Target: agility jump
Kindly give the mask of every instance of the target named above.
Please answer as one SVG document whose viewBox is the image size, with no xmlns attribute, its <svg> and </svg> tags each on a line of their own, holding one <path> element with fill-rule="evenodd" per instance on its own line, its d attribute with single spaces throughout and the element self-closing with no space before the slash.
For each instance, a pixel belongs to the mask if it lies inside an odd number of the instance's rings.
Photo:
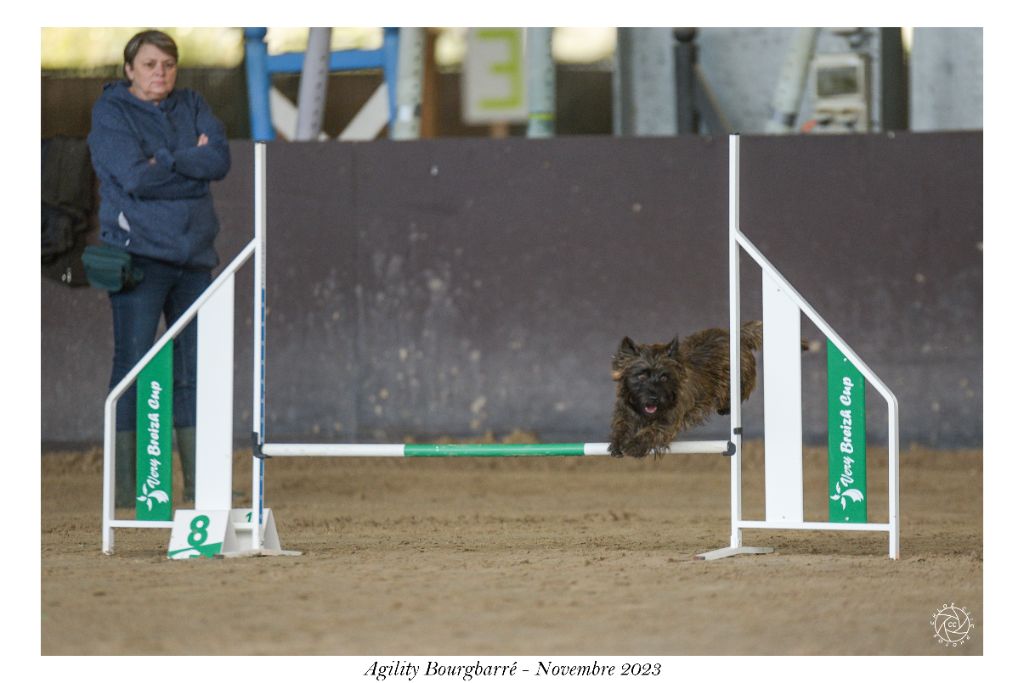
<svg viewBox="0 0 1024 683">
<path fill-rule="evenodd" d="M 192 306 L 159 340 L 108 396 L 105 404 L 102 551 L 113 554 L 115 528 L 172 528 L 170 557 L 295 554 L 281 550 L 272 512 L 264 506 L 265 459 L 273 457 L 501 457 L 609 455 L 607 442 L 540 444 L 309 444 L 267 443 L 265 437 L 266 290 L 266 143 L 256 142 L 254 148 L 254 237 Z M 744 520 L 741 495 L 742 429 L 740 373 L 730 372 L 730 432 L 723 440 L 672 441 L 667 454 L 721 454 L 731 457 L 730 545 L 696 556 L 708 560 L 736 555 L 770 553 L 774 548 L 743 546 L 743 529 L 856 531 L 887 532 L 890 558 L 899 558 L 899 448 L 898 405 L 895 395 L 791 285 L 739 229 L 740 137 L 732 134 L 729 141 L 729 367 L 740 368 L 740 255 L 745 251 L 762 271 L 763 367 L 766 519 Z M 195 510 L 178 509 L 171 520 L 169 504 L 162 518 L 116 519 L 114 504 L 114 408 L 118 399 L 176 335 L 196 316 L 199 320 L 197 364 L 197 462 Z M 804 521 L 800 326 L 803 314 L 829 341 L 829 404 L 830 464 L 830 522 Z M 231 509 L 234 273 L 254 256 L 252 509 Z M 888 522 L 867 523 L 864 472 L 864 379 L 885 399 L 888 407 Z"/>
</svg>

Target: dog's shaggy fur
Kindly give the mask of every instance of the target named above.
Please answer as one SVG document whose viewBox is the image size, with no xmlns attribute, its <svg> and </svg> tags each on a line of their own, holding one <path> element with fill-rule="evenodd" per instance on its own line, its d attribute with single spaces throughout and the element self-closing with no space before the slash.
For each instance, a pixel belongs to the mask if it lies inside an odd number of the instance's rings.
<svg viewBox="0 0 1024 683">
<path fill-rule="evenodd" d="M 612 377 L 617 383 L 617 398 L 612 419 L 609 453 L 616 457 L 628 456 L 641 458 L 651 453 L 659 455 L 667 450 L 671 442 L 681 429 L 690 429 L 705 422 L 713 412 L 723 415 L 730 412 L 729 331 L 713 327 L 696 333 L 680 342 L 677 337 L 667 344 L 638 344 L 625 336 L 613 358 Z M 741 397 L 745 401 L 756 386 L 756 362 L 754 354 L 762 345 L 762 321 L 748 321 L 742 325 L 740 335 L 741 359 Z"/>
</svg>

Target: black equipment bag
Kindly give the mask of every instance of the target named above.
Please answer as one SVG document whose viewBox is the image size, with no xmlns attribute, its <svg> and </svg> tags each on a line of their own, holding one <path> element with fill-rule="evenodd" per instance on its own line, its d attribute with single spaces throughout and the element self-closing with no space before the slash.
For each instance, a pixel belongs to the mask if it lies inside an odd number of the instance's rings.
<svg viewBox="0 0 1024 683">
<path fill-rule="evenodd" d="M 95 177 L 86 140 L 59 136 L 42 141 L 41 226 L 41 258 L 43 275 L 73 287 L 88 285 L 81 259 L 89 233 L 94 227 Z"/>
</svg>

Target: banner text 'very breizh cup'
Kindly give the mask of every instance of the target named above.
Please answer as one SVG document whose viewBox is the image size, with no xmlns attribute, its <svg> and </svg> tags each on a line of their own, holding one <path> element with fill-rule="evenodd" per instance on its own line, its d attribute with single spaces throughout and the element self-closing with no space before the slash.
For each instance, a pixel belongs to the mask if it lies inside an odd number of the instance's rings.
<svg viewBox="0 0 1024 683">
<path fill-rule="evenodd" d="M 137 413 L 136 417 L 137 447 L 136 518 L 140 520 L 159 521 L 171 521 L 173 512 L 171 495 L 173 407 L 173 344 L 167 343 L 152 359 L 140 373 L 137 380 Z"/>
<path fill-rule="evenodd" d="M 830 522 L 861 523 L 867 522 L 867 499 L 865 429 L 865 378 L 830 340 L 828 344 L 828 417 L 829 451 L 829 518 Z"/>
</svg>

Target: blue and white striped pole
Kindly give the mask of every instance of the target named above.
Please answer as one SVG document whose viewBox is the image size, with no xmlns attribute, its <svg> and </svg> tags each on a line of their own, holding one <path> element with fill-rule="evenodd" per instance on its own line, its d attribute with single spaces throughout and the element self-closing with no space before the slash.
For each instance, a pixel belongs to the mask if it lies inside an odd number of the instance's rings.
<svg viewBox="0 0 1024 683">
<path fill-rule="evenodd" d="M 254 240 L 255 244 L 254 265 L 253 354 L 253 381 L 254 385 L 253 418 L 253 458 L 252 491 L 253 551 L 262 550 L 263 541 L 261 533 L 263 509 L 264 460 L 260 453 L 265 437 L 265 369 L 266 347 L 266 270 L 265 266 L 266 248 L 266 142 L 257 142 L 254 147 Z"/>
</svg>

